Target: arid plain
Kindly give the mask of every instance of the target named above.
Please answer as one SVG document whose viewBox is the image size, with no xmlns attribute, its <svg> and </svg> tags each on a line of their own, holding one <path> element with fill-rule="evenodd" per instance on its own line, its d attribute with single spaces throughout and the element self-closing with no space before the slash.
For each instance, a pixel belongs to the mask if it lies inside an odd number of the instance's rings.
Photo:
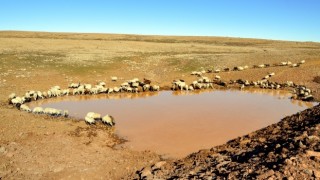
<svg viewBox="0 0 320 180">
<path fill-rule="evenodd" d="M 261 64 L 276 64 L 284 61 L 299 62 L 304 59 L 306 63 L 297 68 L 284 67 L 250 68 L 244 71 L 219 72 L 222 79 L 226 81 L 239 79 L 256 80 L 260 79 L 270 72 L 276 72 L 271 81 L 281 82 L 292 81 L 297 84 L 306 86 L 311 89 L 316 100 L 320 101 L 320 43 L 308 42 L 296 42 L 240 38 L 218 37 L 148 36 L 134 35 L 58 33 L 31 32 L 1 31 L 0 36 L 0 98 L 1 102 L 0 115 L 0 179 L 55 179 L 59 178 L 72 179 L 107 179 L 134 178 L 136 171 L 161 161 L 168 161 L 165 173 L 159 175 L 160 178 L 180 177 L 179 172 L 174 172 L 176 159 L 167 159 L 150 151 L 140 152 L 116 145 L 123 141 L 113 134 L 112 129 L 101 125 L 88 126 L 83 122 L 77 122 L 69 118 L 54 118 L 43 115 L 34 115 L 19 111 L 7 103 L 9 93 L 23 94 L 29 90 L 36 90 L 45 91 L 55 85 L 65 87 L 72 82 L 85 82 L 94 84 L 103 81 L 112 87 L 120 83 L 112 82 L 110 76 L 117 76 L 120 82 L 124 80 L 136 77 L 140 79 L 146 78 L 157 84 L 162 88 L 169 88 L 173 79 L 182 79 L 191 82 L 196 78 L 189 74 L 194 71 L 241 66 L 250 66 Z M 319 165 L 319 153 L 314 159 L 304 160 L 291 171 L 300 173 L 300 169 L 312 169 L 308 176 L 301 175 L 301 177 L 318 177 L 320 172 Z M 310 127 L 315 129 L 315 136 L 319 138 L 319 120 Z M 190 157 L 179 161 L 191 164 L 197 161 Z M 294 156 L 303 156 L 307 152 L 300 150 Z M 315 110 L 313 118 L 319 118 L 319 110 Z M 205 75 L 212 79 L 217 74 L 209 73 Z M 180 173 L 191 173 L 189 169 Z M 305 131 L 301 130 L 301 134 L 293 135 L 298 137 Z M 303 163 L 307 167 L 300 167 Z M 269 176 L 276 176 L 277 172 Z M 204 158 L 200 153 L 199 158 Z"/>
</svg>

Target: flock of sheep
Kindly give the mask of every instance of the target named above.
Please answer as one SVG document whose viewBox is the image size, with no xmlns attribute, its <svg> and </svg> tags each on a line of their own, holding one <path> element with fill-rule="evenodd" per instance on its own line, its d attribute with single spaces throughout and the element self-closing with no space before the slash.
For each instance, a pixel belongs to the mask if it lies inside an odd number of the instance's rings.
<svg viewBox="0 0 320 180">
<path fill-rule="evenodd" d="M 106 87 L 106 82 L 100 82 L 96 85 L 76 83 L 72 83 L 65 89 L 61 89 L 60 86 L 52 86 L 49 90 L 44 92 L 38 91 L 27 91 L 24 96 L 20 97 L 13 93 L 9 95 L 9 103 L 23 111 L 36 114 L 46 114 L 52 116 L 59 116 L 68 117 L 69 113 L 68 110 L 61 110 L 53 108 L 49 108 L 36 107 L 31 109 L 25 104 L 32 101 L 36 101 L 40 99 L 50 98 L 62 96 L 74 95 L 97 94 L 106 93 L 106 94 L 123 92 L 134 93 L 149 91 L 159 91 L 161 86 L 155 85 L 151 85 L 151 81 L 147 79 L 141 81 L 137 78 L 132 79 L 124 82 L 118 87 Z M 230 85 L 238 86 L 242 90 L 246 87 L 255 87 L 267 89 L 278 89 L 287 87 L 294 88 L 292 98 L 307 101 L 313 100 L 313 96 L 311 94 L 311 90 L 303 86 L 296 85 L 291 80 L 284 83 L 271 82 L 269 79 L 276 74 L 274 72 L 269 73 L 260 80 L 256 81 L 251 81 L 240 79 L 235 81 L 231 80 L 228 82 L 223 81 L 219 75 L 215 75 L 213 79 L 203 76 L 204 73 L 212 73 L 210 72 L 218 73 L 222 70 L 218 69 L 215 70 L 201 71 L 193 71 L 190 75 L 196 75 L 200 77 L 199 79 L 189 84 L 188 85 L 184 79 L 173 80 L 171 89 L 175 91 L 177 90 L 184 91 L 191 91 L 201 89 L 213 88 L 214 84 L 221 86 L 227 87 Z M 98 113 L 90 112 L 84 117 L 85 122 L 90 125 L 100 121 L 105 125 L 114 126 L 115 122 L 113 117 L 109 115 L 102 116 Z M 294 64 L 289 61 L 273 65 L 275 66 L 285 66 L 298 67 L 306 62 L 303 60 L 298 63 Z M 240 71 L 250 68 L 247 66 L 238 66 L 233 68 L 234 71 Z M 254 65 L 253 68 L 261 68 L 270 67 L 270 64 L 262 64 L 258 65 Z M 117 77 L 111 77 L 111 81 L 118 81 Z M 224 71 L 230 71 L 230 68 L 225 68 Z"/>
<path fill-rule="evenodd" d="M 220 68 L 213 70 L 211 69 L 199 71 L 193 71 L 192 70 L 191 75 L 195 75 L 200 76 L 203 74 L 208 73 L 214 73 L 227 72 L 232 70 L 235 71 L 241 71 L 246 70 L 250 68 L 248 65 L 244 65 L 246 66 L 237 66 L 232 69 L 227 67 L 228 68 L 218 69 Z M 253 65 L 252 68 L 266 68 L 271 67 L 286 66 L 294 68 L 295 67 L 299 67 L 300 65 L 305 63 L 305 60 L 301 60 L 301 61 L 297 63 L 293 63 L 290 61 L 285 61 L 278 63 L 272 64 L 274 65 L 269 64 L 265 64 Z"/>
<path fill-rule="evenodd" d="M 65 89 L 61 89 L 60 86 L 55 86 L 51 87 L 48 91 L 40 92 L 42 91 L 30 91 L 26 92 L 24 96 L 20 97 L 13 93 L 9 95 L 9 103 L 21 110 L 27 112 L 37 114 L 46 114 L 52 116 L 61 116 L 68 117 L 70 113 L 66 110 L 62 110 L 53 108 L 49 108 L 36 107 L 32 109 L 25 104 L 32 101 L 36 101 L 42 99 L 50 98 L 62 96 L 75 95 L 95 94 L 108 93 L 106 94 L 115 93 L 125 92 L 132 93 L 137 93 L 143 91 L 159 91 L 161 86 L 155 85 L 151 85 L 151 81 L 146 79 L 141 81 L 137 78 L 123 82 L 119 87 L 107 88 L 105 82 L 100 82 L 96 85 L 76 83 L 72 83 Z M 109 115 L 102 117 L 99 113 L 89 112 L 84 119 L 87 124 L 95 124 L 97 120 L 101 120 L 104 124 L 111 126 L 116 125 L 113 117 Z M 111 77 L 112 81 L 117 81 L 118 77 Z"/>
</svg>

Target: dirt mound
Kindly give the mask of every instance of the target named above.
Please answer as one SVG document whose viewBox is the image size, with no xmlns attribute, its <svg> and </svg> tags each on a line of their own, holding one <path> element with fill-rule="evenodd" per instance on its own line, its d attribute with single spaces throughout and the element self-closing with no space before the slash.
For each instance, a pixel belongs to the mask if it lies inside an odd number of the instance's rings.
<svg viewBox="0 0 320 180">
<path fill-rule="evenodd" d="M 320 169 L 319 165 L 320 161 L 320 104 L 315 107 L 306 110 L 283 119 L 278 123 L 249 134 L 230 141 L 224 145 L 201 151 L 194 153 L 183 159 L 166 163 L 162 162 L 149 167 L 146 167 L 133 176 L 137 179 L 214 179 L 263 179 L 272 178 L 280 179 L 284 178 L 291 179 L 315 179 L 320 178 Z"/>
<path fill-rule="evenodd" d="M 313 82 L 319 83 L 320 85 L 320 76 L 316 76 L 315 78 L 314 76 Z"/>
</svg>

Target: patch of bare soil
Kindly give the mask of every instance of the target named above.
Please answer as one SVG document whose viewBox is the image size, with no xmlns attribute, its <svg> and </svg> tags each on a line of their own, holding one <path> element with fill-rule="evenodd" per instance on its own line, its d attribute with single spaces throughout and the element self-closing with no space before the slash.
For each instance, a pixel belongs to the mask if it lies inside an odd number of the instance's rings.
<svg viewBox="0 0 320 180">
<path fill-rule="evenodd" d="M 319 83 L 320 85 L 320 76 L 316 76 L 315 78 L 314 76 L 313 82 Z"/>
<path fill-rule="evenodd" d="M 137 172 L 132 178 L 139 179 L 270 179 L 320 179 L 320 173 L 320 104 L 315 107 L 282 119 L 280 122 L 249 134 L 245 136 L 234 139 L 223 145 L 194 153 L 181 160 L 155 163 L 156 165 L 148 166 Z"/>
</svg>

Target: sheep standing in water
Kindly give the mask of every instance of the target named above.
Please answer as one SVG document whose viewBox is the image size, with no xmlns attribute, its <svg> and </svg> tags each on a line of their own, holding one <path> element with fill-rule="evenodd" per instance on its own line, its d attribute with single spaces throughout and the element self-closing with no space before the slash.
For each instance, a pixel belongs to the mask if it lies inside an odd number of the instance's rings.
<svg viewBox="0 0 320 180">
<path fill-rule="evenodd" d="M 103 123 L 110 126 L 114 126 L 115 124 L 114 118 L 113 117 L 109 115 L 105 115 L 102 119 L 102 123 Z"/>
</svg>

